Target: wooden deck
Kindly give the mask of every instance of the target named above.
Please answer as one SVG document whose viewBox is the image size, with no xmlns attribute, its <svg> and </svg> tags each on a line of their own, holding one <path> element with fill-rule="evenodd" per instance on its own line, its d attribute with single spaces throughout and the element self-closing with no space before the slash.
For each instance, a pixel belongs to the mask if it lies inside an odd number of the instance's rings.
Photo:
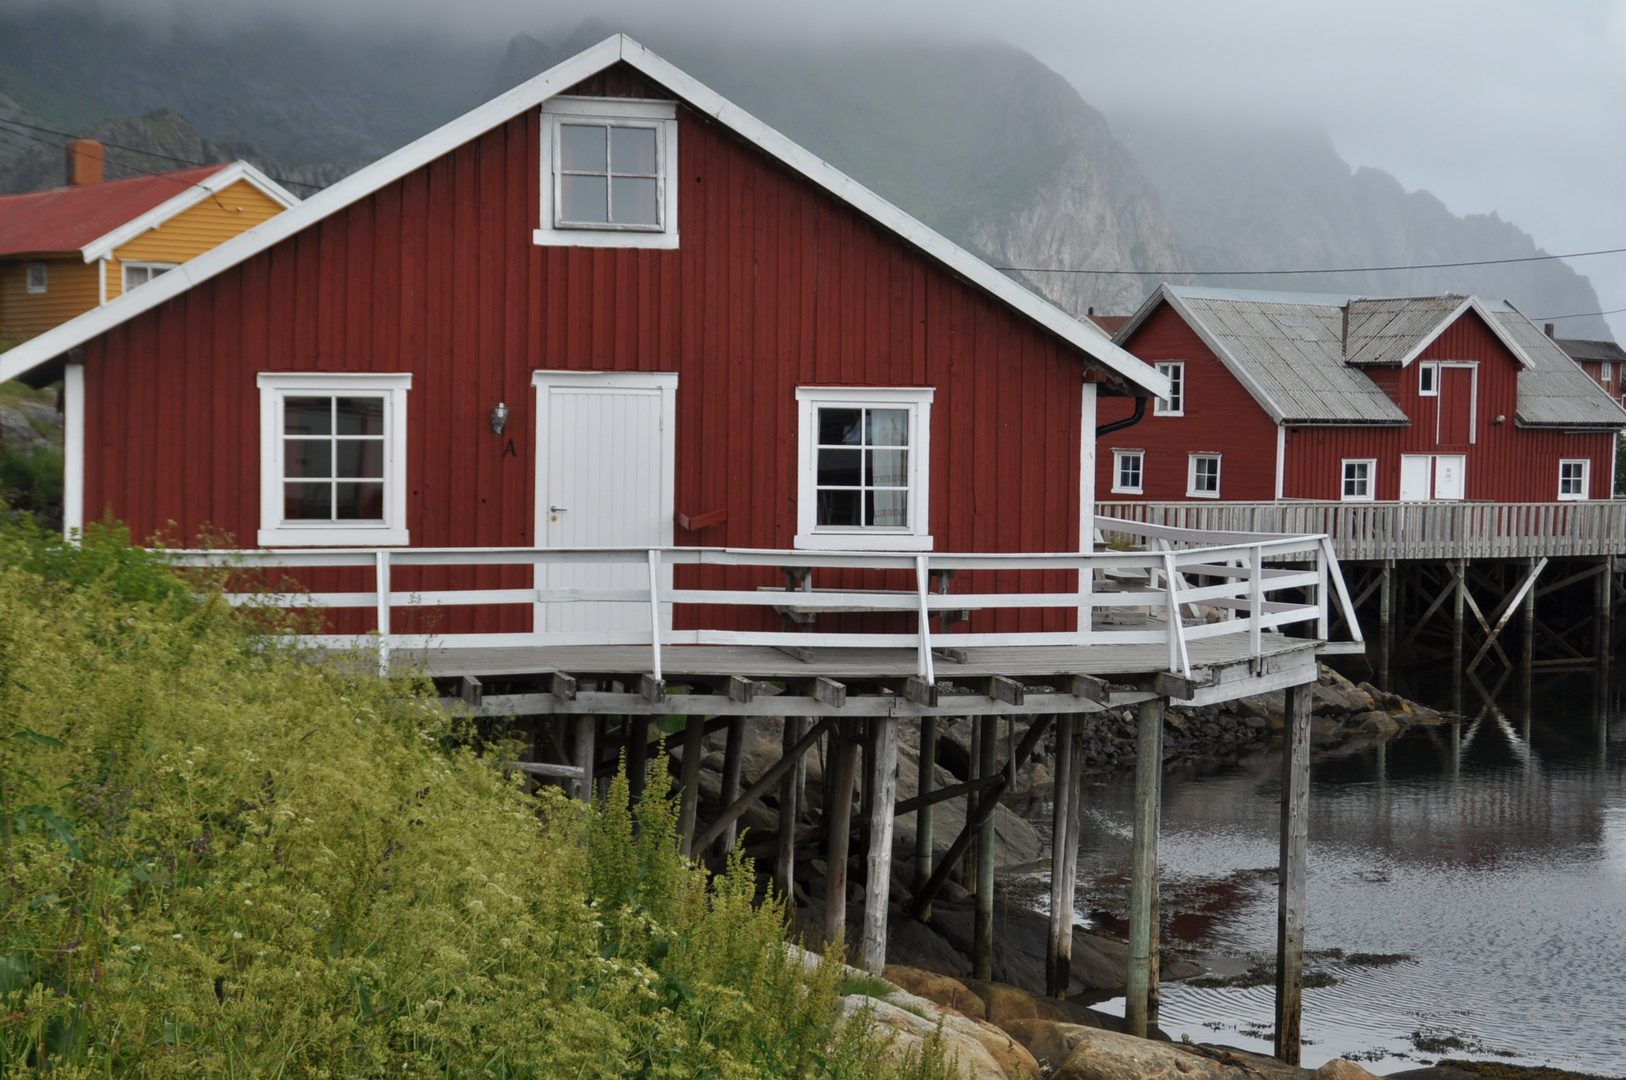
<svg viewBox="0 0 1626 1080">
<path fill-rule="evenodd" d="M 1097 504 L 1097 529 L 1110 537 L 1112 520 L 1211 532 L 1325 534 L 1331 538 L 1336 557 L 1342 561 L 1513 559 L 1626 555 L 1626 500 L 1535 503 L 1445 502 L 1327 502 L 1286 500 L 1279 502 L 1106 502 Z"/>
</svg>

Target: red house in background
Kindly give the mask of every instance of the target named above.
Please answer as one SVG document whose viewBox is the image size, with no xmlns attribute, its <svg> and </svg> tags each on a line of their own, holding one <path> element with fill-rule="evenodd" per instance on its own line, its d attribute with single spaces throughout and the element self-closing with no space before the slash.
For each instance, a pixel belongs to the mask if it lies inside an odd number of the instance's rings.
<svg viewBox="0 0 1626 1080">
<path fill-rule="evenodd" d="M 1115 341 L 1171 379 L 1172 396 L 1156 399 L 1142 421 L 1107 435 L 1099 449 L 1097 485 L 1102 500 L 1481 500 L 1529 502 L 1610 498 L 1614 488 L 1615 435 L 1626 426 L 1626 412 L 1553 341 L 1509 304 L 1462 296 L 1374 299 L 1347 296 L 1206 289 L 1164 284 L 1117 332 Z M 1102 424 L 1133 415 L 1127 402 L 1103 405 Z"/>
<path fill-rule="evenodd" d="M 1626 387 L 1622 384 L 1626 377 L 1626 350 L 1612 340 L 1572 339 L 1555 339 L 1556 344 L 1610 395 L 1618 399 L 1626 400 Z M 1553 323 L 1546 323 L 1545 330 L 1550 337 L 1553 333 Z"/>
</svg>

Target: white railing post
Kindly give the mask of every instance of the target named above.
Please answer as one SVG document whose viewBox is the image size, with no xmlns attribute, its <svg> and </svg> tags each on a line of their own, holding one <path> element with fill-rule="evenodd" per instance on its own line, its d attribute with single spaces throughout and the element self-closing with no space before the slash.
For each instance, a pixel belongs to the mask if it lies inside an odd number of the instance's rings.
<svg viewBox="0 0 1626 1080">
<path fill-rule="evenodd" d="M 1191 671 L 1178 594 L 1178 578 L 1175 572 L 1173 552 L 1164 552 L 1163 563 L 1167 596 L 1167 610 L 1169 670 L 1190 677 Z"/>
<path fill-rule="evenodd" d="M 1263 582 L 1263 554 L 1262 547 L 1256 544 L 1251 546 L 1251 555 L 1249 585 L 1250 605 L 1250 617 L 1248 630 L 1250 655 L 1256 657 L 1260 656 L 1262 652 Z"/>
<path fill-rule="evenodd" d="M 1322 641 L 1330 641 L 1330 609 L 1328 593 L 1329 577 L 1329 567 L 1326 548 L 1324 543 L 1317 548 L 1316 563 L 1318 582 L 1316 589 L 1316 600 L 1318 613 L 1317 622 L 1317 638 Z"/>
<path fill-rule="evenodd" d="M 375 572 L 375 581 L 377 592 L 377 627 L 379 635 L 379 662 L 381 675 L 388 676 L 390 665 L 390 645 L 391 627 L 390 612 L 391 602 L 390 553 L 386 548 L 376 551 Z"/>
<path fill-rule="evenodd" d="M 922 554 L 916 557 L 917 582 L 919 655 L 918 662 L 920 676 L 928 686 L 935 685 L 934 665 L 932 660 L 929 630 L 929 556 Z"/>
<path fill-rule="evenodd" d="M 661 644 L 661 621 L 659 587 L 659 579 L 661 564 L 661 554 L 659 548 L 651 548 L 648 552 L 649 584 L 649 602 L 651 618 L 652 646 L 652 676 L 658 682 L 663 679 Z"/>
</svg>

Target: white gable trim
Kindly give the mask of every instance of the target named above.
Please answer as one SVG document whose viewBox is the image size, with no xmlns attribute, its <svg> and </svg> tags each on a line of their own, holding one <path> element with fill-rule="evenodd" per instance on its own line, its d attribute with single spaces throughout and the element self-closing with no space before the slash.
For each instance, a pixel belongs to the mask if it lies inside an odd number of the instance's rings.
<svg viewBox="0 0 1626 1080">
<path fill-rule="evenodd" d="M 225 271 L 480 136 L 621 60 L 673 92 L 694 110 L 719 122 L 796 172 L 854 207 L 937 261 L 1096 360 L 1099 364 L 1153 396 L 1167 396 L 1171 390 L 1164 376 L 1117 346 L 1096 326 L 1074 318 L 915 219 L 630 38 L 618 34 L 566 60 L 285 211 L 144 286 L 62 324 L 0 355 L 0 381 L 11 379 Z"/>
<path fill-rule="evenodd" d="M 249 163 L 240 160 L 229 164 L 210 176 L 189 186 L 182 192 L 87 245 L 81 249 L 86 264 L 110 256 L 114 250 L 239 181 L 246 181 L 286 209 L 296 206 L 300 200 Z"/>
<path fill-rule="evenodd" d="M 1469 295 L 1460 305 L 1444 318 L 1401 359 L 1399 366 L 1403 369 L 1413 362 L 1467 311 L 1473 310 L 1497 338 L 1507 347 L 1521 367 L 1532 367 L 1530 358 L 1524 350 L 1501 325 L 1476 296 Z"/>
<path fill-rule="evenodd" d="M 1165 300 L 1193 330 L 1227 369 L 1267 412 L 1279 426 L 1286 420 L 1286 413 L 1219 340 L 1214 337 L 1198 315 L 1189 308 L 1181 297 L 1165 283 L 1153 297 L 1154 303 L 1142 307 L 1148 317 L 1157 300 Z M 1127 333 L 1134 326 L 1138 326 L 1145 316 L 1140 316 L 1124 327 L 1122 333 Z"/>
</svg>

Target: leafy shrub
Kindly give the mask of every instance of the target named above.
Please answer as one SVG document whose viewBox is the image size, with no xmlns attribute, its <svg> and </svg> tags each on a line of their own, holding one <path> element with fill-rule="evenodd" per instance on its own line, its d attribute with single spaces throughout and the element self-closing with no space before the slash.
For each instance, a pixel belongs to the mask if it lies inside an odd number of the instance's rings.
<svg viewBox="0 0 1626 1080">
<path fill-rule="evenodd" d="M 422 679 L 369 677 L 361 664 L 318 664 L 252 637 L 240 613 L 108 530 L 94 529 L 76 549 L 26 527 L 0 530 L 0 1076 L 556 1077 L 851 1077 L 941 1073 L 938 1051 L 890 1064 L 884 1043 L 860 1023 L 839 1024 L 841 964 L 834 951 L 812 968 L 783 942 L 783 910 L 754 902 L 754 872 L 738 855 L 713 881 L 679 854 L 664 768 L 634 809 L 619 778 L 605 807 L 590 813 L 548 787 L 534 795 L 478 757 Z"/>
<path fill-rule="evenodd" d="M 16 520 L 29 520 L 46 529 L 54 530 L 61 527 L 63 500 L 63 451 L 55 447 L 21 448 L 0 444 L 0 507 L 7 511 L 6 517 Z"/>
</svg>

